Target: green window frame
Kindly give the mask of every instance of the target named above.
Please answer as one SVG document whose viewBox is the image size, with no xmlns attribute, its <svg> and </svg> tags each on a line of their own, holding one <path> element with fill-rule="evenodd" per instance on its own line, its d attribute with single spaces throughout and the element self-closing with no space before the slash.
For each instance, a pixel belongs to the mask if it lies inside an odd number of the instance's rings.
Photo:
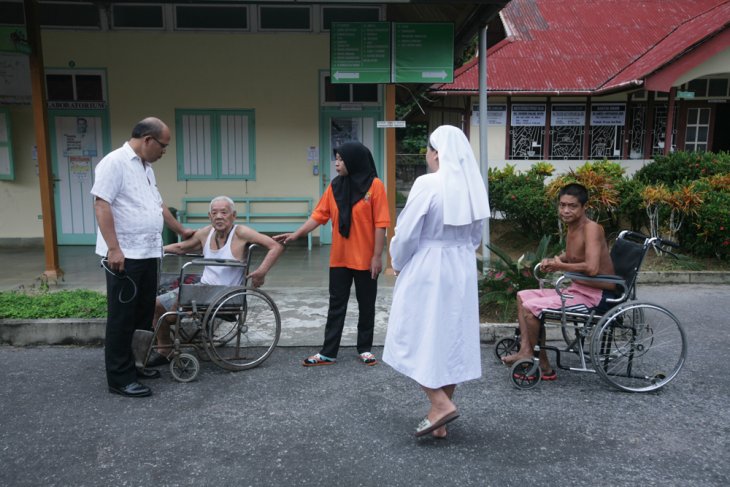
<svg viewBox="0 0 730 487">
<path fill-rule="evenodd" d="M 12 142 L 12 138 L 10 116 L 8 109 L 0 109 L 0 180 L 15 180 Z"/>
<path fill-rule="evenodd" d="M 175 115 L 176 127 L 176 141 L 178 180 L 255 180 L 255 111 L 251 109 L 218 110 L 212 109 L 176 109 Z"/>
</svg>

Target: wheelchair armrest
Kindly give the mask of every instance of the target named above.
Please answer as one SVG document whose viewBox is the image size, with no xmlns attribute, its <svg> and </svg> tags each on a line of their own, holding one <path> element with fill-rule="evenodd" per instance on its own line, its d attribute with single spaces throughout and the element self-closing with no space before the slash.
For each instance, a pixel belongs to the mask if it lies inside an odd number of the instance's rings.
<svg viewBox="0 0 730 487">
<path fill-rule="evenodd" d="M 616 275 L 604 275 L 588 276 L 580 273 L 570 272 L 566 272 L 563 277 L 572 280 L 578 280 L 588 282 L 613 284 L 621 288 L 621 295 L 615 298 L 606 298 L 606 302 L 611 303 L 622 302 L 627 298 L 628 286 L 624 279 Z"/>
<path fill-rule="evenodd" d="M 533 269 L 533 277 L 538 281 L 540 289 L 544 289 L 544 287 L 547 283 L 553 287 L 557 287 L 555 279 L 548 279 L 544 276 L 550 275 L 550 273 L 546 273 L 542 271 L 541 266 L 541 262 L 538 262 Z"/>
<path fill-rule="evenodd" d="M 199 266 L 219 266 L 242 267 L 246 267 L 246 263 L 233 259 L 209 259 L 204 258 L 200 259 L 195 259 L 187 264 Z"/>
</svg>

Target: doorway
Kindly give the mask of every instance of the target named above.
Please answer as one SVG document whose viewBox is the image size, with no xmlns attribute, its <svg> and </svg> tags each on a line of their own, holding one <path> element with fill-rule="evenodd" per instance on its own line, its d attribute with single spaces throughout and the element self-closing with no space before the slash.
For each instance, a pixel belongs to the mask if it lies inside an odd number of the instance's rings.
<svg viewBox="0 0 730 487">
<path fill-rule="evenodd" d="M 335 167 L 334 149 L 345 142 L 352 141 L 360 142 L 371 150 L 379 178 L 384 181 L 383 166 L 383 142 L 382 132 L 375 126 L 382 110 L 378 109 L 364 109 L 355 112 L 351 110 L 329 109 L 323 110 L 321 115 L 320 136 L 320 145 L 322 149 L 320 153 L 320 195 L 324 194 L 327 187 L 336 176 Z M 331 244 L 331 222 L 320 228 L 320 244 Z"/>
</svg>

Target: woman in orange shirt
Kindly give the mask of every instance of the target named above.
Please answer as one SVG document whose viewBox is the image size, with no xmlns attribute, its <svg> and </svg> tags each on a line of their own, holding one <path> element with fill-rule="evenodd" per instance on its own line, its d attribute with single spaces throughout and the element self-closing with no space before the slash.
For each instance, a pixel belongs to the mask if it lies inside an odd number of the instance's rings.
<svg viewBox="0 0 730 487">
<path fill-rule="evenodd" d="M 374 365 L 378 362 L 371 351 L 374 329 L 375 304 L 378 276 L 382 270 L 382 256 L 385 240 L 385 229 L 391 224 L 385 189 L 382 181 L 378 179 L 372 155 L 367 147 L 358 142 L 348 142 L 335 149 L 335 169 L 338 175 L 330 184 L 307 222 L 294 232 L 275 236 L 275 240 L 285 244 L 303 236 L 331 220 L 333 228 L 333 236 L 330 254 L 329 310 L 325 330 L 324 343 L 320 352 L 304 360 L 303 366 L 329 365 L 335 363 L 342 335 L 351 286 L 354 280 L 359 311 L 357 342 L 357 350 L 360 360 L 367 365 Z"/>
</svg>

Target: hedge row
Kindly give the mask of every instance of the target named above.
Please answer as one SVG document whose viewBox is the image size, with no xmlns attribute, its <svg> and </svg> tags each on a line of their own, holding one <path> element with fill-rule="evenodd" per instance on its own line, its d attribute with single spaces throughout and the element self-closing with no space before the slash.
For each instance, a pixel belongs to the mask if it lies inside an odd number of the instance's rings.
<svg viewBox="0 0 730 487">
<path fill-rule="evenodd" d="M 493 212 L 500 212 L 503 218 L 519 227 L 531 239 L 537 241 L 544 235 L 556 235 L 560 232 L 556 206 L 558 190 L 569 182 L 579 182 L 588 188 L 590 195 L 588 206 L 589 216 L 603 224 L 608 234 L 613 235 L 624 228 L 677 240 L 686 253 L 701 257 L 730 258 L 730 153 L 691 153 L 680 152 L 665 156 L 660 156 L 636 172 L 633 177 L 627 177 L 620 164 L 609 161 L 594 161 L 551 179 L 555 168 L 547 162 L 536 163 L 527 172 L 519 172 L 511 164 L 502 169 L 489 169 L 490 204 Z"/>
</svg>

